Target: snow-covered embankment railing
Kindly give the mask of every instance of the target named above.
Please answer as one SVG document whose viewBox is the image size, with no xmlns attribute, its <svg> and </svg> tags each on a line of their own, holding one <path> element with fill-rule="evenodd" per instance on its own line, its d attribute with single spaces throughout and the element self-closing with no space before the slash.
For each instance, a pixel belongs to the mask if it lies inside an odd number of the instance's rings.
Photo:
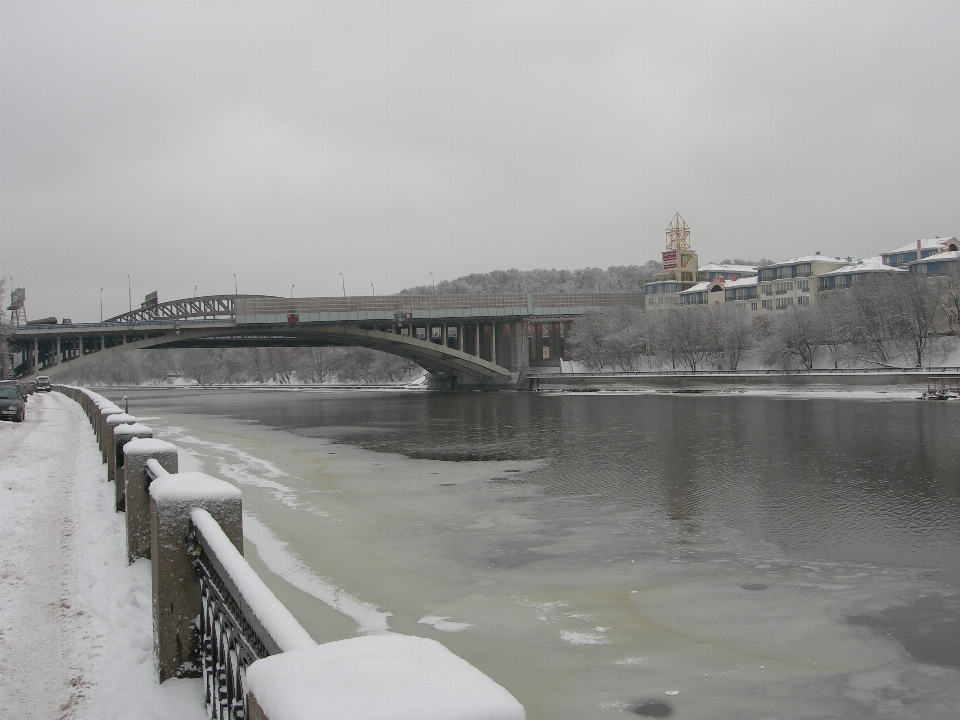
<svg viewBox="0 0 960 720">
<path fill-rule="evenodd" d="M 389 633 L 363 636 L 317 645 L 243 558 L 242 497 L 236 486 L 201 473 L 178 473 L 177 446 L 151 438 L 153 433 L 126 414 L 119 423 L 120 409 L 104 398 L 83 388 L 55 387 L 81 404 L 93 424 L 106 460 L 113 458 L 113 478 L 117 483 L 118 510 L 126 510 L 128 561 L 149 556 L 152 568 L 154 647 L 158 678 L 203 676 L 210 717 L 261 720 L 366 720 L 523 720 L 525 713 L 519 702 L 505 689 L 434 640 Z"/>
</svg>

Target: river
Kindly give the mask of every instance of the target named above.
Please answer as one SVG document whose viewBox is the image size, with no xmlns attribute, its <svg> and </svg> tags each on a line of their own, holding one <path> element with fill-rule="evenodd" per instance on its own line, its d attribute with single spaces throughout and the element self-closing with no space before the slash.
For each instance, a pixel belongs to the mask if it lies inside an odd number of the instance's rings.
<svg viewBox="0 0 960 720">
<path fill-rule="evenodd" d="M 960 703 L 960 452 L 957 439 L 960 404 L 877 396 L 465 393 L 312 390 L 106 389 L 111 400 L 129 395 L 131 412 L 181 448 L 181 469 L 198 469 L 239 484 L 244 492 L 246 555 L 267 583 L 319 642 L 385 629 L 437 639 L 508 689 L 523 703 L 531 720 L 614 718 L 623 712 L 681 718 L 954 718 Z"/>
</svg>

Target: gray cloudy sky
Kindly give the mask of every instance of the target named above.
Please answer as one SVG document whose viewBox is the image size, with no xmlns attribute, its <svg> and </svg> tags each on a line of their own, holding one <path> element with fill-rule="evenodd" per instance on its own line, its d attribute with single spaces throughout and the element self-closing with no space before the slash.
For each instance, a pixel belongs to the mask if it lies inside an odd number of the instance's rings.
<svg viewBox="0 0 960 720">
<path fill-rule="evenodd" d="M 816 251 L 862 257 L 924 237 L 960 234 L 960 51 L 960 3 L 696 2 L 486 2 L 0 3 L 0 274 L 27 288 L 28 313 L 97 320 L 102 286 L 105 317 L 127 310 L 127 273 L 132 281 L 134 305 L 155 288 L 163 299 L 234 291 L 233 272 L 243 293 L 339 295 L 343 273 L 348 294 L 390 293 L 407 286 L 498 268 L 573 267 L 639 263 L 660 256 L 666 224 L 678 210 L 688 222 L 702 262 L 730 257 L 780 259 Z"/>
</svg>

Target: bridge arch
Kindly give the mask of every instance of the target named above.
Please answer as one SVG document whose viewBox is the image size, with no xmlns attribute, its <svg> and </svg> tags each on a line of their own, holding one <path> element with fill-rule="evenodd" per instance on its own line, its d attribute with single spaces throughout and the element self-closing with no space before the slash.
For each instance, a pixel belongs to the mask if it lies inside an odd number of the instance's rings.
<svg viewBox="0 0 960 720">
<path fill-rule="evenodd" d="M 623 306 L 644 307 L 641 293 L 508 293 L 492 295 L 406 295 L 317 298 L 283 298 L 261 295 L 206 296 L 157 303 L 155 296 L 139 308 L 101 323 L 60 325 L 37 325 L 14 328 L 11 339 L 21 357 L 17 376 L 55 375 L 128 350 L 152 348 L 272 346 L 363 346 L 407 358 L 438 376 L 453 377 L 452 387 L 518 386 L 528 368 L 549 365 L 559 367 L 565 337 L 577 316 Z"/>
</svg>

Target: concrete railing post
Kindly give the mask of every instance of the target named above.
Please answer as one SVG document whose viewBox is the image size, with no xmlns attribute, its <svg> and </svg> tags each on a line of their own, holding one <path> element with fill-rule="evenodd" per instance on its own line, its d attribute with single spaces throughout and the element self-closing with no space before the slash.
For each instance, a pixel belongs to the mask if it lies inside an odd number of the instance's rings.
<svg viewBox="0 0 960 720">
<path fill-rule="evenodd" d="M 243 553 L 242 514 L 241 490 L 228 483 L 201 473 L 180 473 L 155 479 L 149 486 L 150 502 L 151 552 L 155 659 L 160 683 L 172 677 L 198 677 L 201 669 L 195 621 L 202 611 L 200 589 L 188 550 L 188 540 L 191 530 L 190 512 L 198 507 L 207 510 L 239 552 Z"/>
<path fill-rule="evenodd" d="M 109 416 L 117 414 L 122 414 L 122 409 L 105 400 L 98 404 L 98 416 L 96 419 L 95 432 L 101 451 L 103 462 L 107 462 L 107 453 L 105 445 L 105 430 L 106 420 Z"/>
<path fill-rule="evenodd" d="M 151 481 L 146 469 L 147 460 L 156 459 L 163 469 L 172 474 L 178 473 L 178 450 L 175 445 L 161 440 L 149 439 L 133 439 L 123 446 L 124 460 L 124 488 L 128 563 L 132 563 L 137 559 L 150 557 L 151 528 L 150 523 L 150 501 L 149 488 Z"/>
<path fill-rule="evenodd" d="M 107 479 L 111 482 L 115 480 L 116 460 L 116 455 L 114 433 L 114 428 L 120 425 L 137 423 L 137 419 L 133 416 L 121 413 L 108 415 L 103 423 L 102 434 L 102 441 L 101 443 L 104 457 L 104 461 L 107 465 Z"/>
<path fill-rule="evenodd" d="M 126 444 L 135 439 L 153 438 L 153 429 L 139 423 L 117 425 L 113 428 L 114 446 L 112 457 L 114 468 L 115 492 L 115 510 L 119 512 L 125 509 L 125 488 L 124 465 L 125 458 L 123 450 Z"/>
</svg>

